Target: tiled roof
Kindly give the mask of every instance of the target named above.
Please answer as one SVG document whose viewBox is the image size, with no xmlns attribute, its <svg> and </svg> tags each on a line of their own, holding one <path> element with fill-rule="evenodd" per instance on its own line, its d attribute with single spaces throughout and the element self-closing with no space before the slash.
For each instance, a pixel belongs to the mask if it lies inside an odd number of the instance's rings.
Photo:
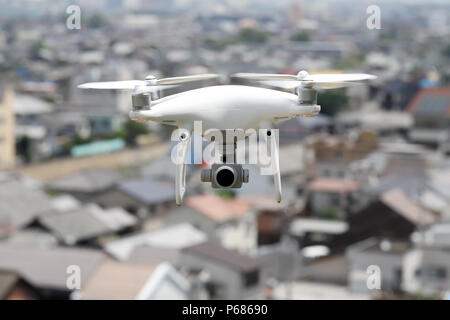
<svg viewBox="0 0 450 320">
<path fill-rule="evenodd" d="M 250 203 L 246 201 L 238 199 L 227 199 L 212 195 L 201 195 L 197 196 L 193 196 L 186 199 L 186 205 L 190 206 L 211 219 L 217 222 L 221 222 L 240 218 L 247 214 L 251 208 Z"/>
<path fill-rule="evenodd" d="M 450 87 L 442 87 L 438 88 L 431 88 L 423 89 L 417 94 L 408 107 L 409 112 L 416 114 L 425 115 L 450 117 Z"/>
<path fill-rule="evenodd" d="M 120 230 L 133 225 L 136 223 L 136 218 L 122 209 L 109 209 L 105 210 L 93 205 L 89 205 L 69 212 L 53 212 L 39 218 L 39 222 L 53 233 L 56 237 L 60 239 L 66 244 L 72 245 L 79 241 L 85 240 Z"/>
<path fill-rule="evenodd" d="M 137 265 L 125 263 L 121 263 L 112 261 L 104 261 L 93 275 L 82 292 L 81 299 L 109 299 L 132 300 L 136 298 L 153 273 L 155 266 L 149 265 Z"/>
<path fill-rule="evenodd" d="M 0 245 L 0 268 L 18 271 L 32 283 L 37 286 L 56 289 L 67 290 L 66 282 L 67 280 L 67 268 L 71 265 L 78 265 L 81 269 L 81 283 L 85 284 L 104 257 L 103 253 L 96 250 L 72 248 L 60 247 L 49 249 L 32 248 L 28 249 L 5 245 Z"/>
<path fill-rule="evenodd" d="M 0 234 L 7 234 L 15 230 L 27 225 L 39 216 L 53 209 L 49 197 L 43 192 L 37 188 L 27 185 L 25 182 L 17 180 L 9 180 L 11 181 L 0 182 Z"/>
<path fill-rule="evenodd" d="M 250 271 L 260 266 L 261 262 L 259 259 L 254 258 L 244 255 L 232 250 L 227 249 L 216 243 L 212 241 L 205 241 L 205 242 L 183 249 L 183 252 L 185 252 L 216 261 L 223 265 L 227 265 L 239 270 L 246 271 Z"/>
<path fill-rule="evenodd" d="M 118 184 L 117 188 L 128 195 L 137 199 L 148 205 L 155 204 L 168 201 L 173 201 L 175 194 L 173 187 L 170 187 L 162 183 L 155 181 L 150 178 L 143 178 L 139 179 L 128 180 Z"/>
<path fill-rule="evenodd" d="M 436 216 L 416 203 L 410 198 L 400 189 L 394 189 L 389 191 L 382 194 L 380 198 L 383 203 L 402 216 L 406 219 L 417 225 L 430 225 L 435 222 Z"/>
<path fill-rule="evenodd" d="M 310 190 L 317 191 L 326 192 L 343 193 L 356 191 L 360 189 L 360 183 L 354 180 L 349 179 L 337 178 L 317 178 L 310 183 L 309 188 Z"/>
<path fill-rule="evenodd" d="M 48 184 L 48 188 L 52 190 L 79 192 L 97 192 L 105 190 L 112 186 L 122 178 L 120 174 L 116 171 L 102 168 L 93 168 L 80 171 L 71 175 L 60 178 L 52 181 Z"/>
</svg>

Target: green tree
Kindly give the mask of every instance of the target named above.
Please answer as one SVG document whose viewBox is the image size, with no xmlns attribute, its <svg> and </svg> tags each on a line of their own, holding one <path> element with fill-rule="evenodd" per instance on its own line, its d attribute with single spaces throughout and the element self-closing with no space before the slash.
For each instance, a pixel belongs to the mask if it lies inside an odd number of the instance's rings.
<svg viewBox="0 0 450 320">
<path fill-rule="evenodd" d="M 143 123 L 137 122 L 132 120 L 128 120 L 123 124 L 122 128 L 126 143 L 131 146 L 136 146 L 136 140 L 137 136 L 141 135 L 145 135 L 150 133 L 150 131 L 147 125 Z"/>
<path fill-rule="evenodd" d="M 219 190 L 216 192 L 217 196 L 228 199 L 229 198 L 234 198 L 235 196 L 235 192 L 233 190 L 223 189 L 224 190 Z"/>
<path fill-rule="evenodd" d="M 327 207 L 321 212 L 320 216 L 325 219 L 332 220 L 340 220 L 341 218 L 341 213 L 339 209 L 335 207 Z"/>
<path fill-rule="evenodd" d="M 345 89 L 341 88 L 341 89 L 326 90 L 318 94 L 318 103 L 321 107 L 321 113 L 327 115 L 332 116 L 336 114 L 343 109 L 348 106 L 348 98 Z"/>
<path fill-rule="evenodd" d="M 102 14 L 96 13 L 95 13 L 88 18 L 88 23 L 87 23 L 89 28 L 97 29 L 100 28 L 107 26 L 109 23 L 108 19 L 104 16 Z"/>
<path fill-rule="evenodd" d="M 252 28 L 243 28 L 239 33 L 237 37 L 238 42 L 253 43 L 263 43 L 268 39 L 268 35 L 265 31 Z"/>
<path fill-rule="evenodd" d="M 294 41 L 309 41 L 310 39 L 310 38 L 309 34 L 305 31 L 298 30 L 300 31 L 296 31 L 291 37 L 291 40 Z"/>
<path fill-rule="evenodd" d="M 26 136 L 19 137 L 16 143 L 16 151 L 19 156 L 27 163 L 31 162 L 32 155 L 31 152 L 31 145 L 32 143 L 30 138 Z"/>
<path fill-rule="evenodd" d="M 446 46 L 442 51 L 443 56 L 447 58 L 450 58 L 450 44 Z"/>
</svg>

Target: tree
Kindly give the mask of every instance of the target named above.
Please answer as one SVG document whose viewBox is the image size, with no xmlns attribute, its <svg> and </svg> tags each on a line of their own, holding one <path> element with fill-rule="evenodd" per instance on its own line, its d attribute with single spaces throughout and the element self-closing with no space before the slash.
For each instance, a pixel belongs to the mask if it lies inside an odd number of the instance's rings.
<svg viewBox="0 0 450 320">
<path fill-rule="evenodd" d="M 32 155 L 31 152 L 31 139 L 27 136 L 23 136 L 19 138 L 18 139 L 16 143 L 16 151 L 18 155 L 22 157 L 23 161 L 27 163 L 31 162 Z"/>
<path fill-rule="evenodd" d="M 131 120 L 127 120 L 123 125 L 122 128 L 125 140 L 127 144 L 128 145 L 132 146 L 136 146 L 136 140 L 137 136 L 141 135 L 145 135 L 150 133 L 148 126 L 142 123 Z"/>
<path fill-rule="evenodd" d="M 232 190 L 227 189 L 224 189 L 216 191 L 217 196 L 221 197 L 226 199 L 235 198 L 236 195 L 234 191 Z"/>
<path fill-rule="evenodd" d="M 305 31 L 297 31 L 291 36 L 291 40 L 294 41 L 309 41 L 310 39 L 309 34 Z"/>
<path fill-rule="evenodd" d="M 88 27 L 91 28 L 96 29 L 104 27 L 108 25 L 109 23 L 106 17 L 98 13 L 96 13 L 89 17 L 88 22 Z"/>
<path fill-rule="evenodd" d="M 340 220 L 341 218 L 341 213 L 339 209 L 340 208 L 329 206 L 331 207 L 327 207 L 321 212 L 320 216 L 325 219 L 330 220 Z"/>
<path fill-rule="evenodd" d="M 332 90 L 326 90 L 318 94 L 318 103 L 321 107 L 321 113 L 327 115 L 332 116 L 336 114 L 341 110 L 347 106 L 348 102 L 348 98 L 346 94 L 345 89 L 334 89 Z"/>
<path fill-rule="evenodd" d="M 450 44 L 446 46 L 442 51 L 443 56 L 447 58 L 450 58 Z"/>
<path fill-rule="evenodd" d="M 243 28 L 239 33 L 237 37 L 238 42 L 253 43 L 263 43 L 267 40 L 268 36 L 268 34 L 264 31 L 252 28 Z"/>
</svg>

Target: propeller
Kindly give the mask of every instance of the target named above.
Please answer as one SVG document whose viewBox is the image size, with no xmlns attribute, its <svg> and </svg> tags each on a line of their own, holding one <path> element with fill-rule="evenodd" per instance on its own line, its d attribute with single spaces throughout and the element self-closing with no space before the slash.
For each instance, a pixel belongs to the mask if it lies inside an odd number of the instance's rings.
<svg viewBox="0 0 450 320">
<path fill-rule="evenodd" d="M 140 91 L 151 92 L 156 92 L 162 90 L 171 88 L 183 83 L 195 81 L 214 79 L 219 77 L 219 75 L 213 74 L 200 74 L 198 75 L 184 76 L 159 79 L 151 75 L 146 77 L 145 80 L 133 80 L 119 81 L 97 82 L 85 83 L 78 86 L 78 88 L 85 89 L 100 89 L 123 90 L 134 90 L 137 88 L 142 87 Z"/>
<path fill-rule="evenodd" d="M 357 84 L 356 81 L 370 80 L 376 78 L 376 76 L 362 73 L 348 74 L 315 74 L 311 75 L 305 71 L 300 71 L 297 75 L 281 74 L 268 74 L 246 73 L 238 73 L 233 75 L 233 77 L 252 80 L 261 81 L 265 84 L 287 89 L 292 89 L 300 87 L 303 87 L 315 89 L 331 89 L 351 86 Z"/>
</svg>

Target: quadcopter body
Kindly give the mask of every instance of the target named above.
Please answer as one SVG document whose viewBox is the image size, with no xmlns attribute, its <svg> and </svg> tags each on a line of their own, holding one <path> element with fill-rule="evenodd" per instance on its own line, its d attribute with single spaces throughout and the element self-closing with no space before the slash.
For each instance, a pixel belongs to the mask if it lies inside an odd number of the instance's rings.
<svg viewBox="0 0 450 320">
<path fill-rule="evenodd" d="M 246 130 L 252 128 L 259 128 L 262 122 L 267 121 L 273 122 L 285 120 L 301 116 L 314 116 L 321 110 L 319 105 L 301 105 L 297 95 L 280 91 L 257 87 L 234 85 L 220 85 L 200 88 L 169 96 L 153 101 L 149 110 L 142 110 L 130 111 L 130 119 L 144 121 L 148 120 L 179 127 L 190 127 L 193 122 L 201 120 L 203 130 L 213 129 L 224 130 L 235 128 Z"/>
<path fill-rule="evenodd" d="M 248 129 L 265 129 L 261 140 L 271 152 L 271 174 L 274 179 L 276 201 L 281 202 L 281 180 L 279 166 L 278 142 L 272 133 L 272 123 L 302 116 L 316 116 L 320 111 L 320 107 L 317 103 L 317 93 L 324 89 L 332 89 L 354 85 L 356 81 L 369 80 L 377 77 L 365 74 L 321 74 L 311 75 L 302 70 L 296 75 L 239 73 L 232 76 L 240 79 L 258 81 L 269 86 L 293 90 L 294 94 L 266 88 L 242 85 L 215 85 L 187 91 L 161 98 L 159 92 L 186 82 L 215 79 L 220 76 L 213 74 L 208 74 L 159 79 L 149 76 L 142 80 L 116 81 L 81 84 L 78 88 L 91 89 L 131 90 L 132 94 L 132 110 L 129 114 L 130 118 L 137 121 L 151 121 L 174 126 L 180 129 L 177 153 L 179 160 L 176 164 L 176 204 L 181 205 L 185 193 L 186 177 L 186 160 L 193 130 L 196 121 L 201 121 L 201 136 L 210 138 L 206 133 L 211 129 L 222 132 L 241 130 L 246 134 L 231 139 L 227 138 L 215 143 L 219 145 L 220 160 L 209 168 L 202 171 L 201 178 L 202 182 L 211 182 L 211 187 L 220 189 L 240 188 L 243 182 L 249 182 L 249 171 L 242 168 L 242 164 L 236 161 L 236 147 L 238 138 L 242 140 L 249 136 Z"/>
</svg>

